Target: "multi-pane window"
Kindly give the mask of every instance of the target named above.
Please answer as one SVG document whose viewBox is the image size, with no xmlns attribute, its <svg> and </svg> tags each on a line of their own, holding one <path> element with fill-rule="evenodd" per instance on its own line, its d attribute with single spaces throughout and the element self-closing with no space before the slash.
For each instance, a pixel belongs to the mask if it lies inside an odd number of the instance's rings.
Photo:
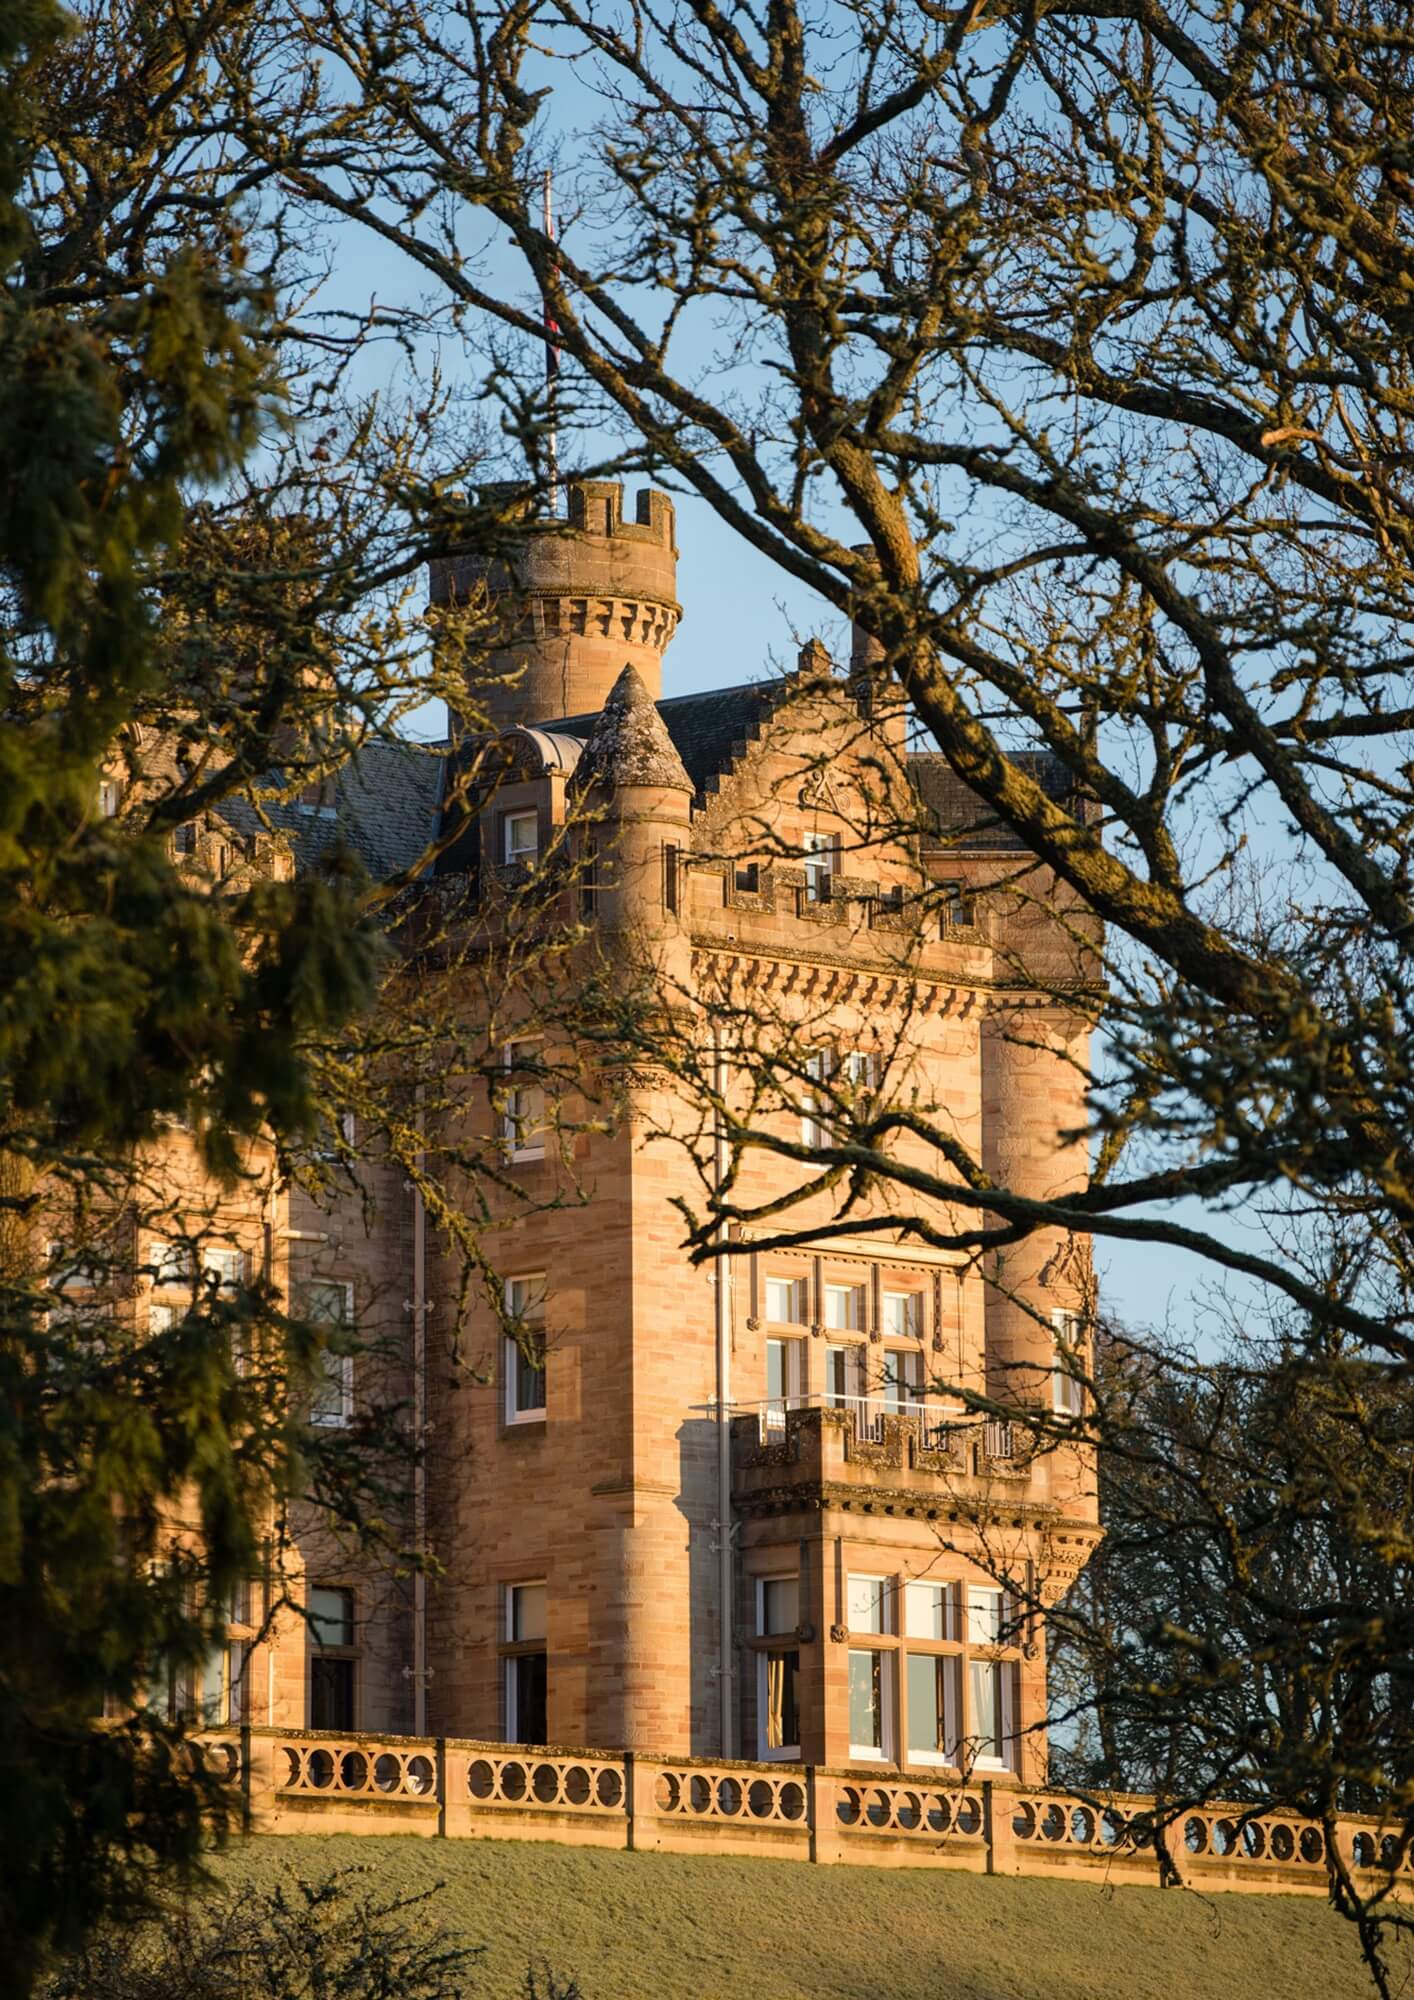
<svg viewBox="0 0 1414 2000">
<path fill-rule="evenodd" d="M 295 1288 L 295 1305 L 297 1316 L 324 1329 L 325 1344 L 318 1355 L 309 1413 L 311 1423 L 323 1427 L 340 1427 L 352 1419 L 354 1403 L 354 1361 L 350 1346 L 353 1330 L 353 1287 L 348 1282 L 321 1279 L 304 1281 Z"/>
<path fill-rule="evenodd" d="M 511 1584 L 506 1590 L 506 1645 L 504 1651 L 506 1740 L 513 1743 L 543 1744 L 547 1737 L 547 1593 L 544 1581 Z"/>
<path fill-rule="evenodd" d="M 995 1656 L 991 1650 L 1010 1643 L 1006 1599 L 1002 1589 L 971 1584 L 967 1589 L 966 1634 L 968 1646 L 968 1707 L 966 1735 L 970 1760 L 983 1769 L 1005 1769 L 1009 1765 L 1013 1734 L 1012 1713 L 1016 1668 L 1014 1663 Z"/>
<path fill-rule="evenodd" d="M 238 1725 L 244 1718 L 244 1685 L 246 1649 L 241 1642 L 231 1642 L 210 1649 L 196 1678 L 194 1709 L 197 1718 L 206 1727 Z"/>
<path fill-rule="evenodd" d="M 152 1268 L 154 1284 L 161 1286 L 181 1284 L 189 1284 L 194 1274 L 195 1264 L 192 1248 L 188 1242 L 172 1242 L 156 1239 L 149 1244 L 149 1262 Z"/>
<path fill-rule="evenodd" d="M 866 1289 L 863 1285 L 835 1283 L 824 1287 L 825 1325 L 828 1330 L 861 1331 L 864 1325 Z"/>
<path fill-rule="evenodd" d="M 798 1646 L 779 1644 L 766 1646 L 758 1655 L 758 1752 L 765 1760 L 800 1756 L 799 1690 L 800 1656 Z M 795 1639 L 800 1623 L 798 1576 L 757 1579 L 757 1629 L 764 1640 Z"/>
<path fill-rule="evenodd" d="M 805 1324 L 808 1320 L 808 1288 L 805 1278 L 789 1278 L 768 1276 L 766 1280 L 766 1314 L 768 1321 L 778 1324 Z"/>
<path fill-rule="evenodd" d="M 969 1646 L 995 1646 L 1003 1643 L 1004 1623 L 1004 1594 L 999 1588 L 971 1585 L 967 1592 L 966 1633 Z"/>
<path fill-rule="evenodd" d="M 1056 1414 L 1079 1417 L 1084 1411 L 1083 1358 L 1082 1354 L 1083 1324 L 1080 1314 L 1069 1311 L 1058 1311 L 1052 1315 L 1054 1346 L 1052 1373 L 1052 1408 Z"/>
<path fill-rule="evenodd" d="M 222 1291 L 228 1293 L 237 1290 L 246 1279 L 245 1252 L 232 1247 L 207 1245 L 202 1250 L 202 1268 L 204 1277 Z"/>
<path fill-rule="evenodd" d="M 841 1052 L 838 1059 L 838 1073 L 853 1092 L 877 1090 L 880 1074 L 880 1064 L 877 1055 L 871 1051 L 854 1049 Z"/>
<path fill-rule="evenodd" d="M 806 833 L 803 843 L 803 855 L 807 894 L 812 901 L 823 902 L 830 899 L 832 879 L 839 869 L 840 840 L 837 833 L 817 832 Z"/>
<path fill-rule="evenodd" d="M 922 1337 L 924 1324 L 923 1311 L 924 1304 L 923 1293 L 918 1290 L 884 1290 L 881 1300 L 882 1331 L 886 1337 L 917 1339 Z"/>
<path fill-rule="evenodd" d="M 538 813 L 533 809 L 505 813 L 503 820 L 503 861 L 508 864 L 532 864 L 538 852 Z"/>
<path fill-rule="evenodd" d="M 309 1589 L 307 1608 L 311 1646 L 310 1669 L 310 1726 L 315 1729 L 350 1730 L 356 1726 L 356 1676 L 354 1592 L 348 1588 L 316 1584 Z"/>
<path fill-rule="evenodd" d="M 104 817 L 116 817 L 120 811 L 123 797 L 123 788 L 121 780 L 109 778 L 100 781 L 98 792 L 99 813 Z"/>
<path fill-rule="evenodd" d="M 541 1419 L 545 1416 L 545 1281 L 543 1273 L 506 1279 L 505 1288 L 505 1311 L 516 1330 L 505 1337 L 505 1414 L 507 1423 Z"/>
<path fill-rule="evenodd" d="M 525 1040 L 510 1043 L 505 1050 L 506 1081 L 503 1094 L 502 1135 L 513 1159 L 542 1158 L 544 1149 L 544 1085 L 535 1073 L 542 1048 L 537 1041 Z"/>
</svg>

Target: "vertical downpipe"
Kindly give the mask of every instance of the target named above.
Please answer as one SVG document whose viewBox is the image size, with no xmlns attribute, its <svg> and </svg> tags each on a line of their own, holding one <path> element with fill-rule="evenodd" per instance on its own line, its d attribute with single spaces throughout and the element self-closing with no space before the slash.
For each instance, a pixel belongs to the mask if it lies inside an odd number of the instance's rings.
<svg viewBox="0 0 1414 2000">
<path fill-rule="evenodd" d="M 414 1535 L 419 1564 L 414 1576 L 413 1686 L 414 1690 L 413 1735 L 420 1737 L 427 1735 L 427 1580 L 423 1565 L 427 1552 L 426 1490 L 427 1405 L 426 1396 L 426 1213 L 419 1181 L 414 1181 L 413 1347 L 415 1456 L 414 1473 Z M 415 1114 L 419 1143 L 422 1139 L 422 1087 L 418 1084 Z M 425 1154 L 420 1142 L 416 1160 L 419 1175 L 423 1170 Z"/>
<path fill-rule="evenodd" d="M 718 1463 L 719 1626 L 720 1630 L 719 1682 L 721 1754 L 729 1758 L 735 1755 L 734 1568 L 732 1543 L 730 1398 L 731 1330 L 728 1258 L 720 1254 L 715 1261 L 716 1396 Z M 715 1187 L 719 1195 L 725 1184 L 727 1167 L 725 1126 L 719 1109 L 715 1117 L 714 1149 Z M 713 1029 L 714 1088 L 719 1105 L 725 1102 L 726 1065 L 717 1029 Z M 726 1243 L 726 1224 L 719 1220 L 716 1237 L 720 1247 Z"/>
</svg>

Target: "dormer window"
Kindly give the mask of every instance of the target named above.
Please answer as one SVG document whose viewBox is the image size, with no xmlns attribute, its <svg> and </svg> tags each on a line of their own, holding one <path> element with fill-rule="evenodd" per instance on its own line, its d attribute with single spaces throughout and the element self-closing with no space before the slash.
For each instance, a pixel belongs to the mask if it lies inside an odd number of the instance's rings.
<svg viewBox="0 0 1414 2000">
<path fill-rule="evenodd" d="M 804 864 L 807 893 L 811 901 L 825 902 L 830 899 L 832 878 L 839 871 L 840 837 L 834 833 L 812 832 L 804 836 Z"/>
<path fill-rule="evenodd" d="M 507 813 L 503 820 L 503 859 L 506 865 L 532 865 L 538 854 L 538 813 L 533 809 Z"/>
</svg>

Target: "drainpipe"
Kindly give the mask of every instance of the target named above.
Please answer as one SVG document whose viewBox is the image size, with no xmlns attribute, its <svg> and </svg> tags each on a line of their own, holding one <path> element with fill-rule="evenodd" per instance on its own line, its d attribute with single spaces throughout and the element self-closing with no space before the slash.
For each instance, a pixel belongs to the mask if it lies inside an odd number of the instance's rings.
<svg viewBox="0 0 1414 2000">
<path fill-rule="evenodd" d="M 413 1274 L 413 1358 L 414 1430 L 416 1449 L 414 1472 L 414 1535 L 419 1564 L 414 1576 L 413 1639 L 414 1736 L 427 1735 L 427 1579 L 421 1563 L 425 1561 L 427 1546 L 426 1446 L 427 1434 L 426 1367 L 426 1212 L 419 1179 L 414 1181 Z M 422 1085 L 417 1085 L 415 1117 L 420 1142 L 422 1138 Z M 416 1159 L 418 1174 L 423 1170 L 425 1154 L 420 1144 Z"/>
<path fill-rule="evenodd" d="M 717 1521 L 718 1534 L 720 1655 L 718 1668 L 722 1756 L 729 1758 L 735 1755 L 734 1565 L 732 1544 L 730 1395 L 731 1331 L 729 1262 L 724 1254 L 715 1259 L 716 1392 L 718 1464 Z M 719 1194 L 725 1185 L 727 1170 L 727 1140 L 720 1109 L 715 1116 L 715 1188 Z M 717 1029 L 713 1029 L 714 1091 L 720 1105 L 725 1099 L 726 1066 Z M 724 1247 L 727 1235 L 725 1222 L 718 1221 L 717 1244 Z"/>
</svg>

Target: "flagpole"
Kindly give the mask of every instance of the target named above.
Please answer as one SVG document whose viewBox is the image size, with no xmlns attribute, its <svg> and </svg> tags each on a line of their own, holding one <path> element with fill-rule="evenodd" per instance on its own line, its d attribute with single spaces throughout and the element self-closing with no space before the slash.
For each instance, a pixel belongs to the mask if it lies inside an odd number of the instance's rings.
<svg viewBox="0 0 1414 2000">
<path fill-rule="evenodd" d="M 547 459 L 549 475 L 548 510 L 552 517 L 558 516 L 559 507 L 559 483 L 556 393 L 559 365 L 559 350 L 553 339 L 547 339 L 545 348 L 547 396 L 550 420 L 547 441 Z M 544 234 L 551 245 L 555 243 L 552 169 L 544 169 L 542 189 Z M 547 334 L 553 336 L 559 331 L 547 297 L 544 309 L 544 323 Z"/>
</svg>

